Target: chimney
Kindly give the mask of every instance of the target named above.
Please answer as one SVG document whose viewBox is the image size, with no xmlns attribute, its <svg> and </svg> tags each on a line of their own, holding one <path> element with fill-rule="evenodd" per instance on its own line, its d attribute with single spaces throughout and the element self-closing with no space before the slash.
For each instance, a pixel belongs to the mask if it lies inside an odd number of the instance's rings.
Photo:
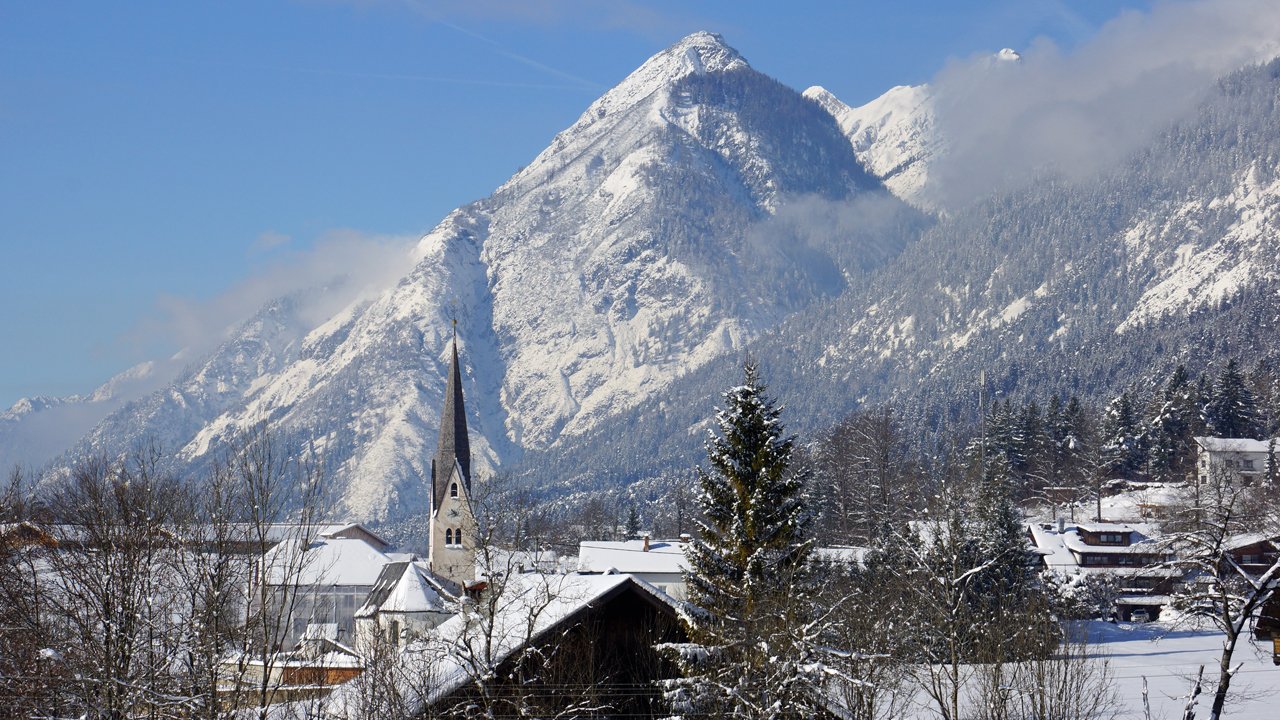
<svg viewBox="0 0 1280 720">
<path fill-rule="evenodd" d="M 643 543 L 643 552 L 649 552 L 650 548 L 650 538 L 648 534 L 642 535 Z"/>
<path fill-rule="evenodd" d="M 1057 530 L 1058 534 L 1063 534 L 1065 531 L 1065 518 L 1059 516 L 1057 519 Z"/>
</svg>

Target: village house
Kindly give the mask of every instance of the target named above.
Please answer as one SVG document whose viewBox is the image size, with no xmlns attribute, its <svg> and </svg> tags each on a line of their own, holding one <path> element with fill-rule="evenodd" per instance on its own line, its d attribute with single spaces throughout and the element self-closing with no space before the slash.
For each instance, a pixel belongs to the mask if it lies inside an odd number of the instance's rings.
<svg viewBox="0 0 1280 720">
<path fill-rule="evenodd" d="M 398 561 L 385 564 L 371 591 L 355 615 L 357 646 L 368 647 L 380 638 L 396 646 L 421 636 L 446 621 L 458 612 L 458 599 L 446 590 L 421 561 Z"/>
<path fill-rule="evenodd" d="M 1114 611 L 1121 620 L 1145 619 L 1154 620 L 1170 599 L 1169 595 L 1181 577 L 1181 572 L 1169 565 L 1174 558 L 1153 536 L 1153 532 L 1144 525 L 1134 526 L 1116 523 L 1082 523 L 1068 524 L 1061 520 L 1056 523 L 1033 523 L 1028 526 L 1030 535 L 1043 560 L 1045 569 L 1058 574 L 1068 581 L 1078 580 L 1090 575 L 1108 578 L 1115 584 Z"/>
<path fill-rule="evenodd" d="M 1196 481 L 1200 484 L 1206 483 L 1217 473 L 1222 473 L 1226 478 L 1248 484 L 1264 480 L 1273 462 L 1273 453 L 1280 452 L 1280 443 L 1276 440 L 1260 440 L 1238 438 L 1194 437 L 1197 452 L 1196 465 Z"/>
<path fill-rule="evenodd" d="M 271 594 L 278 607 L 284 604 L 284 598 L 293 596 L 293 608 L 281 649 L 290 649 L 299 643 L 309 625 L 332 624 L 337 628 L 336 639 L 353 643 L 356 610 L 363 606 L 387 563 L 410 557 L 391 554 L 389 543 L 358 525 L 347 524 L 322 527 L 313 539 L 305 540 L 295 537 L 278 542 L 263 558 Z"/>
<path fill-rule="evenodd" d="M 460 612 L 419 639 L 407 644 L 396 657 L 396 676 L 413 686 L 402 687 L 414 715 L 431 715 L 458 707 L 490 710 L 502 716 L 511 711 L 503 702 L 530 704 L 552 716 L 565 709 L 559 705 L 586 702 L 599 710 L 589 716 L 659 717 L 665 714 L 659 681 L 679 676 L 676 667 L 654 647 L 661 642 L 687 642 L 673 599 L 650 584 L 628 575 L 553 575 L 526 573 L 502 577 L 479 592 L 482 599 L 465 601 Z M 351 704 L 358 702 L 358 688 L 340 687 L 328 702 L 328 714 L 340 718 Z M 490 605 L 483 593 L 498 593 Z M 572 686 L 573 692 L 552 692 Z"/>
<path fill-rule="evenodd" d="M 648 583 L 677 600 L 686 599 L 685 574 L 688 568 L 685 558 L 685 550 L 689 537 L 685 536 L 677 540 L 651 540 L 647 535 L 640 539 L 621 541 L 584 541 L 579 544 L 578 572 L 585 574 L 629 574 Z"/>
<path fill-rule="evenodd" d="M 1231 560 L 1244 572 L 1257 581 L 1280 559 L 1280 536 L 1268 534 L 1248 534 L 1234 537 L 1229 540 L 1227 553 Z M 1280 594 L 1272 596 L 1262 607 L 1254 623 L 1254 634 L 1257 639 L 1280 638 Z M 1273 585 L 1279 582 L 1274 580 Z"/>
</svg>

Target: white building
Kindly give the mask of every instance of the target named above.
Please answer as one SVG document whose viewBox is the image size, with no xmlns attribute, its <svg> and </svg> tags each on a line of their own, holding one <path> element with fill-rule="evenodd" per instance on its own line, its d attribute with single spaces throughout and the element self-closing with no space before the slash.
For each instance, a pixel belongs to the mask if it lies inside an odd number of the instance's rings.
<svg viewBox="0 0 1280 720">
<path fill-rule="evenodd" d="M 1197 448 L 1196 474 L 1198 483 L 1205 484 L 1216 473 L 1224 473 L 1227 478 L 1241 481 L 1246 484 L 1265 479 L 1272 452 L 1280 451 L 1280 440 L 1258 440 L 1241 438 L 1194 437 Z"/>
<path fill-rule="evenodd" d="M 401 561 L 386 563 L 367 598 L 355 614 L 356 634 L 360 644 L 367 644 L 377 637 L 381 637 L 398 646 L 407 641 L 421 636 L 446 621 L 458 611 L 458 600 L 448 592 L 420 561 Z"/>
<path fill-rule="evenodd" d="M 308 625 L 333 624 L 337 629 L 336 640 L 350 643 L 353 636 L 355 611 L 365 603 L 386 563 L 407 558 L 389 553 L 390 544 L 356 523 L 321 527 L 314 539 L 306 540 L 295 537 L 278 542 L 263 558 L 268 580 L 278 604 L 286 597 L 293 595 L 293 607 L 282 649 L 291 649 L 301 640 Z"/>
<path fill-rule="evenodd" d="M 685 555 L 686 540 L 669 540 L 651 541 L 646 537 L 639 540 L 617 541 L 584 541 L 579 544 L 578 572 L 585 574 L 629 574 L 654 586 L 676 599 L 685 599 L 687 595 L 684 575 L 687 570 Z"/>
</svg>

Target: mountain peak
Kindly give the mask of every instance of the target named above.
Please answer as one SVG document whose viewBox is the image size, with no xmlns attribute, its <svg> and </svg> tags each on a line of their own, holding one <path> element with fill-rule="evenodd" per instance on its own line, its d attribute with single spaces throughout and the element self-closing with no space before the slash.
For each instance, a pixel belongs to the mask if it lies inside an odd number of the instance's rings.
<svg viewBox="0 0 1280 720">
<path fill-rule="evenodd" d="M 617 93 L 624 93 L 629 97 L 646 96 L 658 88 L 690 75 L 722 72 L 749 66 L 737 51 L 725 43 L 720 35 L 705 31 L 698 31 L 683 38 L 674 44 L 652 56 L 611 91 L 601 98 L 602 101 Z"/>
<path fill-rule="evenodd" d="M 719 34 L 703 31 L 697 31 L 683 38 L 665 51 L 655 56 L 657 58 L 666 55 L 681 57 L 690 63 L 690 68 L 696 72 L 708 71 L 713 72 L 726 69 L 735 64 L 746 64 L 738 52 L 727 44 Z"/>
<path fill-rule="evenodd" d="M 750 67 L 738 52 L 726 44 L 719 34 L 698 30 L 652 56 L 619 83 L 591 104 L 573 125 L 558 134 L 549 147 L 498 191 L 542 181 L 548 169 L 557 166 L 556 154 L 568 144 L 589 142 L 589 138 L 603 137 L 609 133 L 614 124 L 630 110 L 656 94 L 668 91 L 684 78 L 694 75 L 722 73 Z"/>
</svg>

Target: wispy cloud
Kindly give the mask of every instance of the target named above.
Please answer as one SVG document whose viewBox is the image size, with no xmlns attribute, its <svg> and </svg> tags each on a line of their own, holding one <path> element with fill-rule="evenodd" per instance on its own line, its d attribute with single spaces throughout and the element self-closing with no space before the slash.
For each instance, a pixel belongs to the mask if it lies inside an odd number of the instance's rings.
<svg viewBox="0 0 1280 720">
<path fill-rule="evenodd" d="M 702 26 L 693 15 L 673 15 L 630 0 L 611 0 L 607 3 L 596 0 L 318 0 L 324 2 L 355 5 L 362 8 L 397 7 L 406 9 L 427 20 L 452 29 L 477 41 L 490 51 L 553 78 L 572 83 L 578 87 L 594 90 L 604 89 L 599 83 L 537 59 L 474 29 L 473 23 L 511 24 L 542 28 L 567 27 L 576 29 L 622 31 L 660 42 L 670 42 L 693 26 Z"/>
<path fill-rule="evenodd" d="M 598 30 L 621 30 L 656 40 L 669 40 L 672 34 L 680 32 L 693 18 L 661 11 L 631 0 L 611 0 L 604 2 L 597 0 L 353 0 L 360 5 L 400 4 L 409 7 L 429 19 L 458 22 L 476 21 L 514 23 L 538 27 L 568 27 Z"/>
<path fill-rule="evenodd" d="M 268 252 L 287 245 L 292 242 L 292 238 L 288 235 L 272 231 L 267 231 L 260 234 L 256 240 L 250 246 L 249 251 L 250 255 Z"/>
<path fill-rule="evenodd" d="M 497 41 L 490 38 L 447 21 L 440 20 L 439 23 L 479 41 L 487 46 L 500 55 L 541 72 L 561 79 L 570 81 L 586 88 L 595 89 L 602 88 L 598 83 L 558 69 L 515 52 Z"/>
<path fill-rule="evenodd" d="M 1157 132 L 1193 108 L 1218 77 L 1242 66 L 1274 57 L 1280 49 L 1280 4 L 1270 0 L 1208 0 L 1158 3 L 1150 12 L 1127 11 L 1105 25 L 1089 40 L 1068 53 L 1043 38 L 1022 51 L 1022 63 L 993 63 L 987 54 L 950 64 L 934 79 L 939 127 L 949 149 L 931 170 L 935 193 L 945 206 L 966 202 L 977 192 L 1024 181 L 1041 168 L 1051 165 L 1075 180 L 1086 177 L 1137 150 Z"/>
<path fill-rule="evenodd" d="M 251 248 L 275 247 L 270 260 L 248 277 L 211 299 L 204 299 L 167 295 L 158 300 L 156 313 L 139 325 L 133 334 L 134 339 L 150 345 L 180 348 L 187 357 L 198 356 L 225 340 L 229 332 L 272 300 L 315 288 L 325 287 L 325 292 L 308 296 L 309 304 L 299 310 L 303 322 L 318 324 L 351 302 L 375 295 L 393 284 L 412 268 L 414 261 L 412 253 L 417 237 L 372 235 L 353 230 L 336 230 L 325 234 L 310 248 L 295 248 L 288 237 L 275 233 L 265 233 L 251 244 Z"/>
</svg>

